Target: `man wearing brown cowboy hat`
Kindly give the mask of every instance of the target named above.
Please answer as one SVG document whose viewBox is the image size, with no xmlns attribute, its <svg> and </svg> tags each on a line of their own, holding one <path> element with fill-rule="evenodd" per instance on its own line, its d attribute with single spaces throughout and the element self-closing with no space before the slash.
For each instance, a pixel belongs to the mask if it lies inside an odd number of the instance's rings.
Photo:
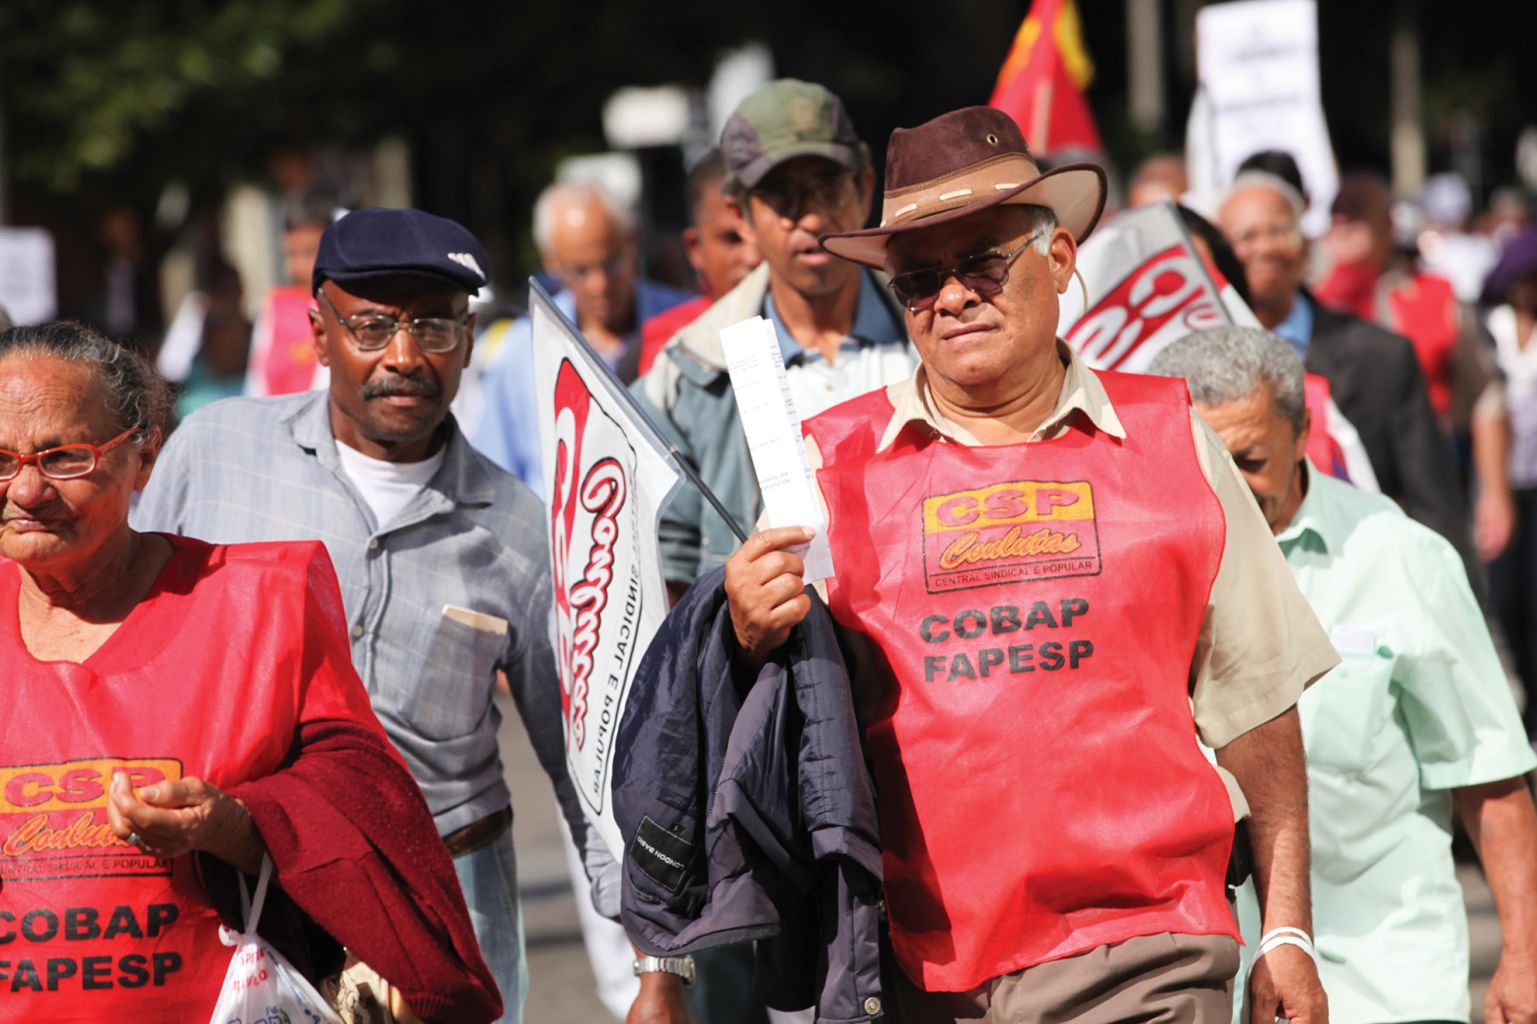
<svg viewBox="0 0 1537 1024">
<path fill-rule="evenodd" d="M 807 447 L 827 514 L 835 571 L 822 593 L 848 640 L 856 700 L 875 772 L 894 965 L 887 1003 L 900 1021 L 1228 1021 L 1238 938 L 1224 888 L 1236 812 L 1246 808 L 1265 929 L 1251 983 L 1250 1020 L 1326 1021 L 1328 1011 L 1311 957 L 1305 782 L 1295 703 L 1303 688 L 1337 662 L 1221 442 L 1197 419 L 1179 382 L 1088 370 L 1056 336 L 1059 294 L 1070 285 L 1078 243 L 1092 230 L 1105 202 L 1102 170 L 1074 164 L 1041 175 L 1013 121 L 996 111 L 976 106 L 891 135 L 881 226 L 822 236 L 828 252 L 887 272 L 922 363 L 913 378 L 842 404 L 807 422 Z M 788 527 L 758 532 L 728 560 L 726 588 L 745 665 L 768 659 L 810 607 L 794 547 L 809 531 Z M 1197 737 L 1216 750 L 1219 772 L 1201 756 Z"/>
</svg>

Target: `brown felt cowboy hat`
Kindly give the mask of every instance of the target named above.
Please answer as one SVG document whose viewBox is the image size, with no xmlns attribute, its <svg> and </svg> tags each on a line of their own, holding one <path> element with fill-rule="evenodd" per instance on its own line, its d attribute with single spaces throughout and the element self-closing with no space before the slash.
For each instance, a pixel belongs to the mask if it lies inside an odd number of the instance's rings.
<svg viewBox="0 0 1537 1024">
<path fill-rule="evenodd" d="M 1007 113 L 985 106 L 973 106 L 950 112 L 914 128 L 894 130 L 888 144 L 882 218 L 877 228 L 821 235 L 821 246 L 834 255 L 872 267 L 883 268 L 887 243 L 893 235 L 953 221 L 1004 203 L 1036 205 L 1051 209 L 1059 222 L 1081 243 L 1097 223 L 1106 202 L 1106 179 L 1102 167 L 1085 163 L 1063 165 L 1042 174 L 1014 120 Z"/>
</svg>

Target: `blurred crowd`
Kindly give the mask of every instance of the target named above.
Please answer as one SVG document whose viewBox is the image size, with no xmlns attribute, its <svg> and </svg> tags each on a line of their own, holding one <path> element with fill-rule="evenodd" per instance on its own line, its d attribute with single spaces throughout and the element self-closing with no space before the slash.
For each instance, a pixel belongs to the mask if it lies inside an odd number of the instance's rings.
<svg viewBox="0 0 1537 1024">
<path fill-rule="evenodd" d="M 1113 187 L 1106 215 L 1162 200 L 1174 200 L 1224 232 L 1245 273 L 1236 283 L 1266 326 L 1274 327 L 1292 314 L 1294 294 L 1403 336 L 1412 343 L 1436 418 L 1454 453 L 1453 477 L 1420 482 L 1466 503 L 1467 537 L 1455 537 L 1477 584 L 1496 611 L 1516 679 L 1537 676 L 1537 420 L 1537 354 L 1530 346 L 1537 306 L 1537 228 L 1530 196 L 1516 186 L 1500 186 L 1481 199 L 1456 172 L 1432 175 L 1418 195 L 1394 194 L 1381 171 L 1348 172 L 1332 202 L 1327 233 L 1310 239 L 1287 213 L 1234 229 L 1220 215 L 1220 197 L 1190 194 L 1182 156 L 1161 152 L 1110 180 L 1126 182 L 1123 196 Z M 555 183 L 539 198 L 534 212 L 535 242 L 542 264 L 536 274 L 628 384 L 649 369 L 661 345 L 742 279 L 761 259 L 756 247 L 742 238 L 721 191 L 724 169 L 717 149 L 686 167 L 686 206 L 692 221 L 677 234 L 642 235 L 638 226 L 657 220 L 619 201 L 598 182 Z M 245 294 L 238 271 L 215 251 L 199 259 L 195 284 L 160 337 L 146 336 L 153 317 L 144 301 L 136 322 L 133 295 L 147 294 L 129 215 L 120 211 L 104 229 L 113 254 L 100 326 L 113 336 L 139 339 L 175 390 L 178 416 L 228 395 L 281 395 L 325 385 L 308 333 L 309 281 L 320 233 L 344 211 L 335 188 L 307 185 L 284 201 L 280 261 L 286 279 L 255 303 Z M 454 407 L 462 425 L 495 459 L 539 488 L 530 375 L 515 343 L 526 299 L 518 286 L 494 294 L 488 286 L 475 301 L 480 314 L 473 364 Z M 1257 153 L 1244 167 L 1273 170 L 1306 207 L 1310 195 L 1294 161 L 1284 152 Z M 499 365 L 501 378 L 519 380 L 524 401 L 486 404 L 485 382 Z M 1431 513 L 1428 519 L 1448 534 L 1462 528 Z"/>
<path fill-rule="evenodd" d="M 138 522 L 203 537 L 243 523 L 241 540 L 277 540 L 295 521 L 333 546 L 348 612 L 371 609 L 351 625 L 354 656 L 389 735 L 416 774 L 449 785 L 492 773 L 486 759 L 439 742 L 457 709 L 433 706 L 436 690 L 390 696 L 392 687 L 463 684 L 468 706 L 499 670 L 524 710 L 537 708 L 547 769 L 564 796 L 548 650 L 492 651 L 534 613 L 507 605 L 509 595 L 549 587 L 533 556 L 507 570 L 503 548 L 543 534 L 542 511 L 524 489 L 495 476 L 495 514 L 475 510 L 484 457 L 539 495 L 545 488 L 526 296 L 521 288 L 491 292 L 497 270 L 462 226 L 424 216 L 397 224 L 378 210 L 348 211 L 335 191 L 308 186 L 285 199 L 280 253 L 285 279 L 260 297 L 248 296 L 237 269 L 216 252 L 203 253 L 192 289 L 162 332 L 151 331 L 146 265 L 129 222 L 109 224 L 110 262 L 98 328 L 146 354 L 173 389 L 176 425 Z M 1537 457 L 1537 222 L 1529 195 L 1506 187 L 1480 197 L 1456 174 L 1434 175 L 1418 195 L 1396 194 L 1377 170 L 1345 174 L 1320 238 L 1302 231 L 1311 191 L 1287 152 L 1254 153 L 1222 196 L 1191 193 L 1181 156 L 1159 153 L 1128 170 L 1102 221 L 1153 202 L 1177 202 L 1201 252 L 1265 327 L 1326 385 L 1366 451 L 1376 486 L 1460 555 L 1513 683 L 1525 688 L 1525 740 L 1537 738 Z M 671 434 L 739 523 L 750 527 L 764 511 L 724 381 L 717 328 L 760 313 L 775 326 L 797 410 L 807 417 L 912 378 L 920 360 L 908 331 L 953 279 L 989 301 L 1010 284 L 1005 253 L 968 253 L 948 269 L 897 274 L 895 294 L 870 258 L 837 258 L 821 241 L 859 236 L 880 193 L 870 155 L 835 98 L 816 85 L 781 80 L 742 104 L 716 147 L 686 167 L 687 226 L 674 236 L 641 230 L 656 219 L 617 198 L 599 179 L 552 181 L 531 212 L 541 281 L 594 350 Z M 515 1020 L 525 984 L 506 793 L 496 785 L 462 817 L 435 789 L 427 801 L 453 856 L 470 914 L 455 902 L 450 931 L 463 943 L 471 922 L 487 955 L 475 983 L 494 977 Z M 661 520 L 662 559 L 675 597 L 732 558 L 739 540 L 697 499 Z M 751 993 L 751 956 L 729 944 L 700 954 L 692 1012 L 704 1021 L 807 1020 L 767 1009 Z M 641 967 L 610 901 L 598 911 L 579 900 L 600 994 L 617 1017 L 633 1012 L 645 975 L 674 967 Z M 399 608 L 391 571 L 411 589 L 507 585 L 470 600 L 431 589 L 445 621 L 428 637 Z M 381 391 L 364 362 L 394 358 L 400 330 L 411 332 L 421 365 Z M 567 799 L 573 880 L 599 888 L 594 843 Z M 797 151 L 775 142 L 796 103 L 815 106 L 816 145 Z M 455 572 L 409 560 L 421 553 L 396 535 L 439 528 L 432 542 L 454 545 Z M 354 437 L 336 433 L 341 468 L 309 478 L 315 438 L 352 416 Z M 436 528 L 420 493 L 446 477 L 463 490 L 451 494 Z M 66 482 L 92 472 L 110 447 L 88 445 L 91 466 L 37 468 Z M 212 404 L 234 396 L 288 397 L 278 418 L 251 404 Z M 410 279 L 411 293 L 375 301 L 381 277 Z M 376 730 L 349 675 L 336 684 L 358 704 L 359 730 Z M 1250 477 L 1259 507 L 1278 536 L 1287 524 Z M 431 237 L 450 264 L 410 251 L 410 239 Z M 12 480 L 30 479 L 31 448 L 12 455 Z M 452 367 L 465 323 L 472 323 L 468 364 Z M 513 911 L 488 925 L 478 912 L 500 899 Z M 487 655 L 461 671 L 445 650 Z M 468 859 L 503 850 L 504 863 L 472 868 Z M 262 848 L 246 843 L 238 867 L 260 864 Z M 384 398 L 390 413 L 347 411 Z M 354 527 L 339 527 L 341 507 L 360 511 Z M 395 414 L 410 430 L 384 442 Z M 287 509 L 264 520 L 263 496 Z M 250 446 L 234 468 L 223 452 Z M 493 875 L 511 891 L 486 896 Z"/>
</svg>

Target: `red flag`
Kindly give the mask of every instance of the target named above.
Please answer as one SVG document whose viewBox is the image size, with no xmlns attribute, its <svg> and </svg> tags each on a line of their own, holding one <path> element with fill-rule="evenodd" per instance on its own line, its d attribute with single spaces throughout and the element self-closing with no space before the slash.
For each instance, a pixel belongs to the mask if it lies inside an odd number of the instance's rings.
<svg viewBox="0 0 1537 1024">
<path fill-rule="evenodd" d="M 989 105 L 1004 111 L 1015 119 L 1033 152 L 1045 154 L 1071 148 L 1102 152 L 1103 146 L 1084 92 L 1093 76 L 1093 65 L 1083 45 L 1080 20 L 1074 0 L 1036 0 L 1021 26 L 998 77 Z"/>
</svg>

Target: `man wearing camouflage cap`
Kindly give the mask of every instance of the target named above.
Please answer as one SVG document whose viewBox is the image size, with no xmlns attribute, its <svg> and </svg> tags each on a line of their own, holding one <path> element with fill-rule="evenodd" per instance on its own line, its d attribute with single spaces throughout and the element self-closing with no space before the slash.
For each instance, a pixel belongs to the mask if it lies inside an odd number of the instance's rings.
<svg viewBox="0 0 1537 1024">
<path fill-rule="evenodd" d="M 750 527 L 762 510 L 758 488 L 740 427 L 719 337 L 720 329 L 760 314 L 774 323 L 798 411 L 803 417 L 910 375 L 917 363 L 903 329 L 901 312 L 874 272 L 834 258 L 818 246 L 819 234 L 862 228 L 870 212 L 874 181 L 868 148 L 858 137 L 842 101 L 821 85 L 790 79 L 773 81 L 743 100 L 724 127 L 721 142 L 727 174 L 726 201 L 744 239 L 758 248 L 764 263 L 667 344 L 650 372 L 633 386 L 645 404 L 741 525 Z M 664 511 L 660 533 L 666 578 L 681 589 L 703 573 L 722 565 L 738 543 L 729 527 L 692 489 L 685 489 Z"/>
</svg>

